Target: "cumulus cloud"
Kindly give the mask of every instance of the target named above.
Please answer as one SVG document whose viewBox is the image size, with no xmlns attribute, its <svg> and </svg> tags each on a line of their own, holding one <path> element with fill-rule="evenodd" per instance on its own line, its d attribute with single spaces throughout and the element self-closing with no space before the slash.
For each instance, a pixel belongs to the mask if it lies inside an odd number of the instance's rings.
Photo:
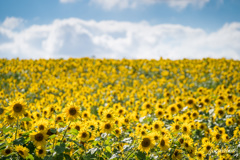
<svg viewBox="0 0 240 160">
<path fill-rule="evenodd" d="M 229 58 L 240 59 L 240 22 L 226 24 L 215 32 L 209 33 L 200 28 L 193 28 L 180 25 L 170 24 L 151 25 L 146 22 L 133 23 L 131 22 L 105 21 L 87 21 L 75 18 L 74 18 L 56 20 L 47 25 L 33 25 L 27 28 L 17 31 L 9 28 L 5 28 L 2 23 L 0 27 L 0 57 L 10 58 L 14 58 L 18 57 L 23 58 L 60 58 L 94 56 L 98 58 L 145 58 L 149 59 L 153 58 L 157 59 L 161 57 L 174 59 L 189 58 L 199 58 L 208 57 L 219 58 L 224 57 Z"/>
<path fill-rule="evenodd" d="M 4 21 L 1 26 L 8 29 L 13 29 L 18 27 L 25 21 L 23 19 L 14 17 L 7 17 Z"/>
<path fill-rule="evenodd" d="M 110 0 L 112 1 L 106 0 L 91 0 L 90 3 L 99 5 L 103 8 L 107 10 L 109 10 L 115 8 L 123 9 L 128 8 L 135 8 L 136 6 L 147 5 L 159 4 L 164 3 L 174 8 L 181 9 L 185 8 L 190 5 L 193 6 L 201 8 L 202 7 L 211 0 Z"/>
</svg>

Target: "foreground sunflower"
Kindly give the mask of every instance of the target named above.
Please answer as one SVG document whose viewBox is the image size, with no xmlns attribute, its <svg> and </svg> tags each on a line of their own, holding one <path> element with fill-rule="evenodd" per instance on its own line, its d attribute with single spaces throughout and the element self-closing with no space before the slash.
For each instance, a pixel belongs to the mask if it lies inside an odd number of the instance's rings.
<svg viewBox="0 0 240 160">
<path fill-rule="evenodd" d="M 148 135 L 149 136 L 144 136 L 140 142 L 138 149 L 143 152 L 144 152 L 148 153 L 151 148 L 152 150 L 153 146 L 154 148 L 155 142 L 152 136 Z"/>
<path fill-rule="evenodd" d="M 33 142 L 35 146 L 45 146 L 47 138 L 48 138 L 48 134 L 47 136 L 46 132 L 42 131 L 38 131 L 38 132 L 33 133 L 30 135 L 31 139 Z"/>
<path fill-rule="evenodd" d="M 46 148 L 42 147 L 43 146 L 38 146 L 35 152 L 37 157 L 39 157 L 43 159 L 44 159 L 44 158 L 46 155 Z"/>
<path fill-rule="evenodd" d="M 29 153 L 29 149 L 20 145 L 18 145 L 18 147 L 17 145 L 15 149 L 22 158 L 26 159 L 26 157 L 27 157 Z"/>
<path fill-rule="evenodd" d="M 76 120 L 80 115 L 80 107 L 75 105 L 75 104 L 71 102 L 72 103 L 70 103 L 65 107 L 67 108 L 64 108 L 63 112 L 68 119 L 72 121 Z"/>
<path fill-rule="evenodd" d="M 19 99 L 14 101 L 13 101 L 9 103 L 8 111 L 10 112 L 10 115 L 14 116 L 12 117 L 17 117 L 21 116 L 25 113 L 27 109 L 27 106 L 26 101 L 25 103 L 23 99 Z"/>
</svg>

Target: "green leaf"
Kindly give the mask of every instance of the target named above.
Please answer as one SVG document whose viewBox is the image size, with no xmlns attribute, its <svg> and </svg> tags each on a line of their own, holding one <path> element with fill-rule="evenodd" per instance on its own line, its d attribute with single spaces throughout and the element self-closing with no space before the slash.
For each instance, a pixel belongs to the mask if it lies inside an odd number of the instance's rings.
<svg viewBox="0 0 240 160">
<path fill-rule="evenodd" d="M 70 131 L 70 133 L 74 135 L 78 135 L 78 130 L 74 128 L 73 127 Z"/>
<path fill-rule="evenodd" d="M 34 158 L 32 154 L 27 154 L 29 155 L 25 158 L 29 160 L 30 158 L 30 160 L 34 160 Z"/>
<path fill-rule="evenodd" d="M 45 156 L 44 159 L 45 160 L 53 160 L 53 158 L 49 156 Z"/>
<path fill-rule="evenodd" d="M 110 147 L 108 145 L 106 148 L 106 152 L 107 151 L 111 153 L 112 152 Z"/>
<path fill-rule="evenodd" d="M 63 153 L 65 150 L 65 143 L 61 143 L 61 144 L 55 147 L 55 151 L 59 154 Z"/>
<path fill-rule="evenodd" d="M 25 140 L 24 137 L 21 137 L 13 141 L 13 144 L 16 145 L 24 145 Z"/>
<path fill-rule="evenodd" d="M 54 134 L 50 136 L 49 135 L 49 139 L 52 139 L 56 137 L 56 135 Z"/>
<path fill-rule="evenodd" d="M 50 129 L 51 133 L 55 134 L 56 133 L 56 129 L 54 128 L 52 128 Z"/>
<path fill-rule="evenodd" d="M 136 155 L 139 160 L 145 160 L 146 158 L 146 154 L 143 152 L 140 151 L 136 152 Z"/>
<path fill-rule="evenodd" d="M 20 120 L 22 121 L 32 121 L 32 119 L 27 117 L 25 117 Z"/>
</svg>

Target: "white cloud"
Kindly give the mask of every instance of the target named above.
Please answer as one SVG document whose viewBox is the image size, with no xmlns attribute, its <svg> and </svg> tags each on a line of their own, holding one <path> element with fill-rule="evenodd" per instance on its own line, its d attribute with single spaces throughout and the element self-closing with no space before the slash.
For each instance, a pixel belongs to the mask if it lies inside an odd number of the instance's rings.
<svg viewBox="0 0 240 160">
<path fill-rule="evenodd" d="M 226 24 L 216 32 L 208 33 L 199 28 L 193 28 L 180 25 L 170 24 L 151 25 L 146 22 L 135 23 L 129 22 L 107 21 L 102 21 L 98 22 L 94 21 L 87 21 L 75 18 L 68 18 L 70 19 L 56 20 L 47 25 L 33 25 L 20 31 L 12 30 L 1 25 L 0 28 L 0 57 L 17 58 L 15 57 L 26 58 L 53 58 L 82 57 L 95 55 L 98 58 L 148 58 L 148 59 L 161 57 L 174 59 L 185 58 L 199 58 L 208 57 L 219 58 L 224 57 L 229 58 L 240 59 L 240 22 Z"/>
<path fill-rule="evenodd" d="M 136 6 L 147 5 L 151 5 L 164 3 L 174 8 L 181 9 L 185 8 L 190 5 L 201 8 L 202 7 L 211 0 L 91 0 L 90 3 L 99 5 L 103 8 L 107 10 L 109 10 L 115 8 L 123 9 L 128 8 L 135 8 Z"/>
<path fill-rule="evenodd" d="M 62 3 L 73 3 L 79 1 L 77 0 L 59 0 L 61 4 Z"/>
<path fill-rule="evenodd" d="M 8 29 L 13 29 L 20 26 L 24 21 L 23 19 L 19 18 L 11 17 L 7 17 L 4 21 L 1 26 Z"/>
</svg>

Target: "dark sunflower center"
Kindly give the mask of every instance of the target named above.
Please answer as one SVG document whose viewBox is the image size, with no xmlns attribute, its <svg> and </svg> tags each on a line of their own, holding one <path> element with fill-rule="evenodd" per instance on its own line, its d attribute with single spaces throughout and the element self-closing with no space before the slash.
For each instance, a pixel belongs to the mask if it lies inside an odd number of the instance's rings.
<svg viewBox="0 0 240 160">
<path fill-rule="evenodd" d="M 211 148 L 211 146 L 207 146 L 206 149 L 209 151 Z"/>
<path fill-rule="evenodd" d="M 189 144 L 187 143 L 185 143 L 185 147 L 188 148 L 189 146 Z"/>
<path fill-rule="evenodd" d="M 39 133 L 35 135 L 35 140 L 38 141 L 42 141 L 44 137 L 42 133 Z"/>
<path fill-rule="evenodd" d="M 150 104 L 147 104 L 146 107 L 148 109 L 151 107 Z"/>
<path fill-rule="evenodd" d="M 160 143 L 160 144 L 163 148 L 165 145 L 165 141 L 162 139 Z"/>
<path fill-rule="evenodd" d="M 107 114 L 107 118 L 112 118 L 112 115 L 111 114 Z"/>
<path fill-rule="evenodd" d="M 86 114 L 84 114 L 84 117 L 88 117 L 88 115 Z"/>
<path fill-rule="evenodd" d="M 43 149 L 41 149 L 37 152 L 40 154 L 43 154 L 44 153 Z"/>
<path fill-rule="evenodd" d="M 141 145 L 144 147 L 149 147 L 150 146 L 150 142 L 151 142 L 149 138 L 143 138 Z"/>
<path fill-rule="evenodd" d="M 13 108 L 14 112 L 18 113 L 22 111 L 23 107 L 21 104 L 18 103 L 14 105 Z"/>
<path fill-rule="evenodd" d="M 158 129 L 159 127 L 158 123 L 157 125 L 156 123 L 154 126 L 155 129 Z"/>
<path fill-rule="evenodd" d="M 175 108 L 173 107 L 171 107 L 171 111 L 174 112 L 175 110 Z"/>
<path fill-rule="evenodd" d="M 186 132 L 187 131 L 187 127 L 183 127 L 184 132 Z"/>
<path fill-rule="evenodd" d="M 44 130 L 45 126 L 44 128 L 44 125 L 40 125 L 39 128 L 39 130 Z"/>
<path fill-rule="evenodd" d="M 188 103 L 189 104 L 193 104 L 193 100 L 189 100 Z"/>
<path fill-rule="evenodd" d="M 11 120 L 15 119 L 10 115 L 8 115 L 8 119 Z"/>
<path fill-rule="evenodd" d="M 105 124 L 105 129 L 110 129 L 111 127 L 111 125 L 109 124 Z"/>
<path fill-rule="evenodd" d="M 184 139 L 181 138 L 179 141 L 181 144 L 184 143 Z"/>
<path fill-rule="evenodd" d="M 69 111 L 69 114 L 72 116 L 74 116 L 77 112 L 75 108 L 71 108 Z"/>
<path fill-rule="evenodd" d="M 193 117 L 196 117 L 197 115 L 197 113 L 193 113 Z"/>
<path fill-rule="evenodd" d="M 158 115 L 162 115 L 162 112 L 160 111 L 159 110 Z"/>
<path fill-rule="evenodd" d="M 117 133 L 115 134 L 119 134 L 119 130 L 114 131 Z"/>
<path fill-rule="evenodd" d="M 154 136 L 154 139 L 157 140 L 160 138 L 158 136 Z"/>
<path fill-rule="evenodd" d="M 20 150 L 19 153 L 20 155 L 24 155 L 24 152 Z"/>
<path fill-rule="evenodd" d="M 216 139 L 220 139 L 221 135 L 220 137 L 220 134 L 217 134 L 216 137 Z"/>
<path fill-rule="evenodd" d="M 2 108 L 0 108 L 0 116 L 4 111 L 4 109 Z"/>
<path fill-rule="evenodd" d="M 5 152 L 6 154 L 10 154 L 11 152 L 11 150 L 10 149 L 6 149 Z"/>
<path fill-rule="evenodd" d="M 75 126 L 75 129 L 79 131 L 80 129 L 80 127 L 79 126 Z"/>
<path fill-rule="evenodd" d="M 177 151 L 175 151 L 174 154 L 176 156 L 178 156 L 179 152 Z"/>
<path fill-rule="evenodd" d="M 119 109 L 119 113 L 122 114 L 123 112 L 122 108 L 120 111 Z"/>
<path fill-rule="evenodd" d="M 83 138 L 86 138 L 87 137 L 87 133 L 85 132 L 83 132 L 82 135 Z"/>
<path fill-rule="evenodd" d="M 180 126 L 179 128 L 179 125 L 176 125 L 175 128 L 177 130 L 179 130 Z"/>
<path fill-rule="evenodd" d="M 205 99 L 205 102 L 208 103 L 209 103 L 210 100 L 209 99 Z"/>
<path fill-rule="evenodd" d="M 202 154 L 200 154 L 196 155 L 200 158 L 202 157 Z"/>
<path fill-rule="evenodd" d="M 231 106 L 231 108 L 229 108 L 229 112 L 232 112 L 234 110 Z"/>
<path fill-rule="evenodd" d="M 223 110 L 219 110 L 218 112 L 221 116 L 223 114 Z"/>
</svg>

